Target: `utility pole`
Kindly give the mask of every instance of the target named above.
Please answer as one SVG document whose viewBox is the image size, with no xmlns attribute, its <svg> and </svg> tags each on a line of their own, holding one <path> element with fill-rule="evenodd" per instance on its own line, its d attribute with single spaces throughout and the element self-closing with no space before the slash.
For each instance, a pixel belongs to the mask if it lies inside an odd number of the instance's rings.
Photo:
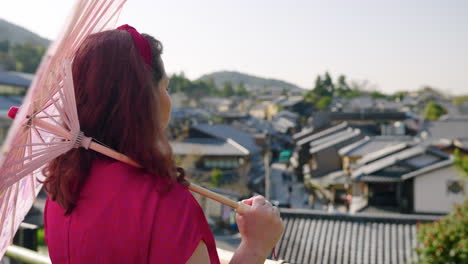
<svg viewBox="0 0 468 264">
<path fill-rule="evenodd" d="M 271 196 L 271 179 L 270 160 L 270 151 L 268 147 L 266 153 L 264 156 L 265 177 L 265 198 L 266 200 L 270 200 Z"/>
</svg>

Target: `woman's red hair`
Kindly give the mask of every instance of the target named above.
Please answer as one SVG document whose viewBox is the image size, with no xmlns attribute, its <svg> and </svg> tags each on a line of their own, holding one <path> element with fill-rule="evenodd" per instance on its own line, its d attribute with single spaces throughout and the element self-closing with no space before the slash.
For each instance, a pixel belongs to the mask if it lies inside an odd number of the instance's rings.
<svg viewBox="0 0 468 264">
<path fill-rule="evenodd" d="M 162 47 L 161 43 L 148 35 L 144 35 L 150 43 L 153 57 L 151 69 L 145 65 L 137 50 L 129 33 L 121 30 L 112 30 L 91 35 L 85 40 L 76 53 L 72 68 L 78 115 L 81 129 L 85 135 L 94 139 L 131 158 L 143 166 L 145 171 L 155 177 L 162 177 L 175 180 L 175 170 L 171 149 L 166 136 L 165 129 L 160 120 L 159 111 L 160 97 L 159 99 L 158 84 L 164 75 L 164 70 L 161 60 Z M 80 190 L 89 174 L 93 160 L 105 157 L 93 151 L 80 148 L 74 149 L 52 161 L 45 169 L 46 178 L 44 185 L 50 197 L 66 210 L 66 214 L 70 213 L 78 202 Z"/>
</svg>

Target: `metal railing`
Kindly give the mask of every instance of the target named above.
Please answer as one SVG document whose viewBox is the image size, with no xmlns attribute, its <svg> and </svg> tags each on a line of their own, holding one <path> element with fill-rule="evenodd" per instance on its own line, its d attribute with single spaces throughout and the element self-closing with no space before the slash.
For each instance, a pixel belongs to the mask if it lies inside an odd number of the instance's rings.
<svg viewBox="0 0 468 264">
<path fill-rule="evenodd" d="M 21 262 L 25 264 L 52 264 L 51 260 L 47 256 L 43 255 L 31 250 L 17 246 L 12 245 L 7 248 L 5 255 L 13 260 Z M 221 264 L 228 264 L 231 259 L 233 255 L 233 252 L 221 249 L 217 249 Z M 275 264 L 286 263 L 282 261 L 266 260 L 265 264 Z"/>
<path fill-rule="evenodd" d="M 13 260 L 26 264 L 50 264 L 52 263 L 50 259 L 46 256 L 38 253 L 38 252 L 28 249 L 14 245 L 12 245 L 8 247 L 6 251 L 5 256 L 8 257 Z"/>
</svg>

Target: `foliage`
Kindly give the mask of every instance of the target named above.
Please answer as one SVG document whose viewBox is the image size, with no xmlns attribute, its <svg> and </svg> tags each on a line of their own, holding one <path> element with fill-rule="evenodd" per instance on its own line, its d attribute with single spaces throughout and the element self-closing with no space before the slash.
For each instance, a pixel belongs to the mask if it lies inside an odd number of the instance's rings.
<svg viewBox="0 0 468 264">
<path fill-rule="evenodd" d="M 372 98 L 376 99 L 383 98 L 387 98 L 387 95 L 384 94 L 378 91 L 372 91 L 374 92 L 370 92 L 372 93 L 370 94 Z"/>
<path fill-rule="evenodd" d="M 455 149 L 454 153 L 455 159 L 455 166 L 461 171 L 463 176 L 466 177 L 468 177 L 468 156 L 462 156 L 459 149 Z"/>
<path fill-rule="evenodd" d="M 430 101 L 426 106 L 424 111 L 424 115 L 425 119 L 430 120 L 438 120 L 442 115 L 446 114 L 446 110 L 440 105 L 433 101 Z"/>
<path fill-rule="evenodd" d="M 346 97 L 351 91 L 351 87 L 347 84 L 346 77 L 347 76 L 341 75 L 338 78 L 337 85 L 336 83 L 335 88 L 334 95 L 341 97 Z"/>
<path fill-rule="evenodd" d="M 333 97 L 341 97 L 349 99 L 350 98 L 362 95 L 363 93 L 360 87 L 353 87 L 347 83 L 346 76 L 342 75 L 339 76 L 336 82 L 334 82 L 330 74 L 327 72 L 322 76 L 320 75 L 316 78 L 314 87 L 311 91 L 307 92 L 304 96 L 304 100 L 312 104 L 315 108 L 319 110 L 323 110 L 327 109 L 331 102 Z"/>
<path fill-rule="evenodd" d="M 390 97 L 390 98 L 394 100 L 399 99 L 397 100 L 402 101 L 407 94 L 408 96 L 408 92 L 404 91 L 400 91 L 395 93 Z"/>
<path fill-rule="evenodd" d="M 458 96 L 453 98 L 453 103 L 457 105 L 463 104 L 464 102 L 468 102 L 468 95 L 463 95 L 465 96 Z"/>
<path fill-rule="evenodd" d="M 323 96 L 325 97 L 321 97 L 315 105 L 315 107 L 319 110 L 326 110 L 330 104 L 332 99 L 328 96 Z"/>
<path fill-rule="evenodd" d="M 304 95 L 304 100 L 307 102 L 314 104 L 321 98 L 319 97 L 321 96 L 317 95 L 313 90 L 308 92 Z"/>
<path fill-rule="evenodd" d="M 247 96 L 248 92 L 245 87 L 246 86 L 242 83 L 239 84 L 235 90 L 231 82 L 226 82 L 221 90 L 218 89 L 213 79 L 198 80 L 192 81 L 185 77 L 183 72 L 179 74 L 174 74 L 170 77 L 169 88 L 170 93 L 185 93 L 188 97 L 199 98 L 206 96 L 222 96 L 227 97 L 235 95 L 242 96 Z"/>
<path fill-rule="evenodd" d="M 420 243 L 420 246 L 416 248 L 420 263 L 468 263 L 468 199 L 465 199 L 465 202 L 461 205 L 457 205 L 452 213 L 440 220 L 433 223 L 425 224 L 418 224 L 418 230 L 417 237 Z"/>
<path fill-rule="evenodd" d="M 30 43 L 26 43 L 22 44 L 17 43 L 13 45 L 7 40 L 0 42 L 0 63 L 6 71 L 14 71 L 31 73 L 35 72 L 40 62 L 42 57 L 45 52 L 45 47 L 40 45 L 34 45 Z"/>
<path fill-rule="evenodd" d="M 243 82 L 240 82 L 237 87 L 236 91 L 235 92 L 236 95 L 239 96 L 244 97 L 249 96 L 249 94 Z"/>
<path fill-rule="evenodd" d="M 209 185 L 213 187 L 219 187 L 221 183 L 221 181 L 223 177 L 222 171 L 219 169 L 213 169 L 210 174 L 210 180 Z"/>
<path fill-rule="evenodd" d="M 38 245 L 43 245 L 47 244 L 45 242 L 45 233 L 44 228 L 40 228 L 39 230 L 38 228 L 37 235 L 37 241 Z"/>
<path fill-rule="evenodd" d="M 222 96 L 227 97 L 233 96 L 235 94 L 233 86 L 231 82 L 229 81 L 225 82 L 223 85 L 222 93 L 221 91 Z"/>
</svg>

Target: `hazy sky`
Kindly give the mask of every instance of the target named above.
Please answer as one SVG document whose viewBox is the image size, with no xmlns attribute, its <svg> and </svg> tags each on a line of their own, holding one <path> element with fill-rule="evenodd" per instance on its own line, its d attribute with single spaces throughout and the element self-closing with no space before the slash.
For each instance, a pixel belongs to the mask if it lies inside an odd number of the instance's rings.
<svg viewBox="0 0 468 264">
<path fill-rule="evenodd" d="M 190 78 L 196 78 L 203 74 L 221 70 L 234 70 L 265 77 L 282 79 L 306 88 L 311 88 L 317 75 L 329 70 L 335 78 L 338 74 L 344 74 L 353 80 L 368 80 L 382 91 L 414 90 L 423 85 L 430 85 L 451 93 L 468 93 L 468 0 L 344 0 L 340 1 L 286 0 L 175 0 L 168 1 L 148 0 L 128 0 L 119 19 L 119 24 L 131 24 L 141 32 L 150 33 L 162 41 L 165 48 L 164 58 L 168 73 L 183 71 Z M 74 1 L 66 0 L 29 1 L 21 0 L 2 0 L 0 17 L 29 29 L 45 37 L 52 39 L 56 36 Z"/>
</svg>

